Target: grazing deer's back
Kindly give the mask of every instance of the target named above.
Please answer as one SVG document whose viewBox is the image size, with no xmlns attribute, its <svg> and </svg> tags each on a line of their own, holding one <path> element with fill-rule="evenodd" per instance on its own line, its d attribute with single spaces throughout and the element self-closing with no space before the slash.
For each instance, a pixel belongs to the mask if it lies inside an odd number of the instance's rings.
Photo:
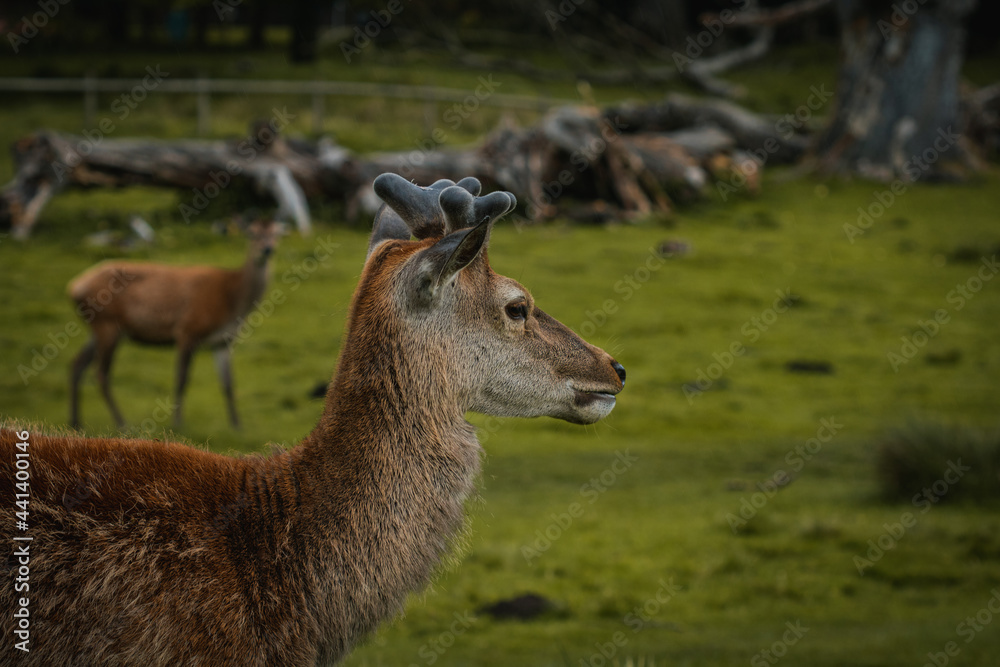
<svg viewBox="0 0 1000 667">
<path fill-rule="evenodd" d="M 85 320 L 98 326 L 103 322 L 112 322 L 131 338 L 145 343 L 172 343 L 180 330 L 196 339 L 218 329 L 220 320 L 235 319 L 239 311 L 240 270 L 229 270 L 203 266 L 179 267 L 147 263 L 114 261 L 101 263 L 84 272 L 70 283 L 67 291 Z"/>
</svg>

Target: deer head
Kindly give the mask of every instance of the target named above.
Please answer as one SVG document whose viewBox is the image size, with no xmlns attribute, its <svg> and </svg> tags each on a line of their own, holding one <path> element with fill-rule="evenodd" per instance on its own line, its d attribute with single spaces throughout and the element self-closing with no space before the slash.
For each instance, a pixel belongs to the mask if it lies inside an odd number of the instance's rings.
<svg viewBox="0 0 1000 667">
<path fill-rule="evenodd" d="M 487 245 L 494 222 L 516 206 L 515 196 L 503 191 L 480 197 L 480 181 L 470 177 L 455 183 L 443 179 L 424 189 L 394 174 L 382 174 L 373 185 L 385 204 L 377 214 L 362 282 L 378 284 L 379 304 L 368 303 L 364 310 L 389 310 L 405 338 L 422 343 L 419 347 L 436 360 L 422 367 L 449 374 L 448 385 L 463 409 L 498 416 L 549 416 L 584 424 L 596 422 L 610 413 L 625 379 L 625 369 L 603 350 L 591 345 L 536 306 L 529 291 L 513 279 L 495 273 L 488 264 Z"/>
<path fill-rule="evenodd" d="M 246 235 L 249 241 L 248 257 L 253 265 L 264 266 L 273 253 L 279 239 L 284 233 L 283 225 L 268 217 L 255 218 L 248 223 L 242 221 L 237 224 Z"/>
</svg>

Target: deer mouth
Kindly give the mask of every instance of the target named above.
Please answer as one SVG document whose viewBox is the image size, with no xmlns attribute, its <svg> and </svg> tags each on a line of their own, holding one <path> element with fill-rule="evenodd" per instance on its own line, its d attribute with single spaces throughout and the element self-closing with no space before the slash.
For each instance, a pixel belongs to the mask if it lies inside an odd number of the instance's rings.
<svg viewBox="0 0 1000 667">
<path fill-rule="evenodd" d="M 607 403 L 613 405 L 616 401 L 616 392 L 605 391 L 601 390 L 583 390 L 574 388 L 574 405 L 578 407 L 586 407 L 594 404 Z"/>
<path fill-rule="evenodd" d="M 585 390 L 574 387 L 570 387 L 573 393 L 572 403 L 568 414 L 559 415 L 561 418 L 573 423 L 584 424 L 592 424 L 608 416 L 616 405 L 616 395 L 619 390 L 606 388 Z"/>
</svg>

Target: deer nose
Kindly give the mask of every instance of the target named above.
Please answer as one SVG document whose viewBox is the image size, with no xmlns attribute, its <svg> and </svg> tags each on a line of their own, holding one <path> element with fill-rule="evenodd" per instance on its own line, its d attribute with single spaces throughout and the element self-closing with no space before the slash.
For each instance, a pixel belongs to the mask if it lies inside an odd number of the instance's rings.
<svg viewBox="0 0 1000 667">
<path fill-rule="evenodd" d="M 626 373 L 625 369 L 621 364 L 616 361 L 612 361 L 612 366 L 624 386 L 626 378 Z"/>
</svg>

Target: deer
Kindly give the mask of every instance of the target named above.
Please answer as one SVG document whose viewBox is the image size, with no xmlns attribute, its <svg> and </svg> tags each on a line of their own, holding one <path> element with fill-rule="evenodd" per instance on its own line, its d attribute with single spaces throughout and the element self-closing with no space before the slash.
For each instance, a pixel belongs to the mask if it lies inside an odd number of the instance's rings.
<svg viewBox="0 0 1000 667">
<path fill-rule="evenodd" d="M 272 220 L 256 220 L 245 228 L 250 241 L 246 261 L 241 268 L 229 269 L 206 266 L 172 266 L 154 263 L 110 260 L 92 267 L 70 281 L 67 292 L 77 312 L 91 328 L 92 335 L 70 365 L 70 426 L 80 428 L 79 385 L 85 370 L 96 358 L 98 383 L 103 397 L 119 429 L 126 423 L 111 393 L 110 374 L 114 353 L 123 335 L 140 344 L 176 346 L 177 352 L 173 419 L 175 428 L 182 424 L 182 404 L 192 357 L 200 346 L 211 348 L 227 405 L 229 422 L 235 429 L 240 426 L 233 390 L 231 363 L 231 343 L 241 324 L 264 294 L 269 278 L 270 261 L 280 229 Z"/>
<path fill-rule="evenodd" d="M 16 526 L 12 500 L 19 487 L 31 496 L 26 530 L 13 531 L 31 542 L 4 541 L 14 573 L 29 559 L 29 590 L 0 585 L 4 643 L 0 641 L 0 663 L 21 665 L 113 664 L 142 666 L 333 666 L 383 621 L 400 613 L 408 595 L 425 587 L 464 527 L 464 504 L 474 490 L 482 451 L 467 412 L 506 417 L 550 417 L 590 425 L 610 415 L 625 381 L 624 367 L 541 310 L 523 285 L 491 270 L 487 244 L 495 221 L 515 207 L 514 196 L 502 191 L 480 196 L 481 184 L 473 178 L 417 186 L 395 174 L 382 174 L 373 184 L 384 203 L 377 213 L 364 265 L 351 301 L 339 357 L 317 425 L 295 446 L 266 454 L 231 457 L 169 441 L 49 435 L 0 429 L 0 519 L 5 527 Z M 27 608 L 31 626 L 24 630 L 11 610 Z M 24 465 L 30 465 L 30 485 L 17 486 Z M 23 653 L 14 642 L 29 641 Z"/>
</svg>

